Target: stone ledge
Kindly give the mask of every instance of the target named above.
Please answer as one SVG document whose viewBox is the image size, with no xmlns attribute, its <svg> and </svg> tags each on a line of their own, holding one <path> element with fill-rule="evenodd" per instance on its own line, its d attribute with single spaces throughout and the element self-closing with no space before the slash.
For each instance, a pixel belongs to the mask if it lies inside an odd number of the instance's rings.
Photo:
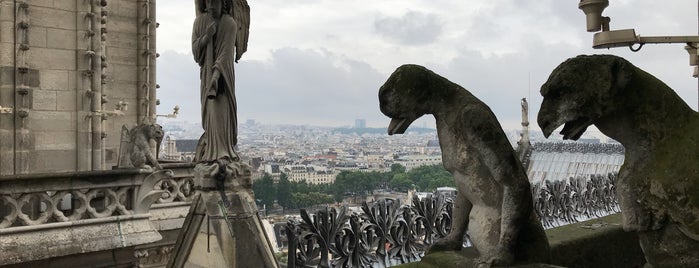
<svg viewBox="0 0 699 268">
<path fill-rule="evenodd" d="M 150 214 L 141 214 L 143 215 L 115 216 L 106 218 L 82 220 L 71 222 L 46 224 L 37 226 L 18 227 L 1 230 L 0 235 L 0 265 L 5 265 L 35 261 L 54 257 L 116 249 L 151 243 L 162 239 L 161 235 L 155 230 L 149 220 Z"/>
<path fill-rule="evenodd" d="M 548 264 L 536 264 L 513 266 L 514 267 L 597 267 L 601 268 L 610 267 L 642 267 L 645 262 L 644 256 L 639 245 L 636 233 L 623 231 L 621 224 L 621 214 L 614 214 L 600 218 L 546 230 L 551 249 L 552 261 Z M 424 256 L 423 261 L 396 266 L 403 268 L 432 268 L 467 267 L 468 257 L 474 255 L 467 248 L 459 252 L 438 252 Z"/>
<path fill-rule="evenodd" d="M 552 258 L 552 264 L 568 267 L 641 267 L 646 262 L 640 247 L 637 235 L 633 232 L 625 232 L 622 227 L 620 213 L 600 218 L 550 229 L 546 231 L 551 248 Z"/>
</svg>

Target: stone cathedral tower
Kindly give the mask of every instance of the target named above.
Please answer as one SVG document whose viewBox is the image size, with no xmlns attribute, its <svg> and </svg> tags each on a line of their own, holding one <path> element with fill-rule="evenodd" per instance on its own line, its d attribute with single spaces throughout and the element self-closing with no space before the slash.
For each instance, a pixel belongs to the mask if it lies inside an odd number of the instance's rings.
<svg viewBox="0 0 699 268">
<path fill-rule="evenodd" d="M 5 175 L 97 170 L 109 169 L 116 163 L 122 125 L 134 125 L 146 118 L 155 118 L 155 75 L 155 29 L 155 0 L 0 0 L 0 138 L 0 174 Z"/>
<path fill-rule="evenodd" d="M 119 158 L 123 126 L 134 126 L 142 122 L 153 122 L 156 115 L 155 43 L 156 39 L 155 0 L 0 0 L 0 266 L 7 267 L 158 267 L 164 266 L 191 202 L 193 193 L 191 167 L 181 163 L 162 164 L 162 170 L 128 168 L 113 169 Z"/>
</svg>

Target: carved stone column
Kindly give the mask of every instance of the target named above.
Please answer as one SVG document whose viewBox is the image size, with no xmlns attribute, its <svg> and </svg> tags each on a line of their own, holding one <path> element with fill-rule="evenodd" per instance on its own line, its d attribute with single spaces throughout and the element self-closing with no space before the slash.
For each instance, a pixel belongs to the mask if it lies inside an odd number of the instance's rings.
<svg viewBox="0 0 699 268">
<path fill-rule="evenodd" d="M 239 163 L 232 163 L 221 169 L 218 164 L 198 164 L 195 168 L 195 185 L 199 191 L 193 202 L 175 246 L 174 252 L 167 267 L 184 267 L 189 266 L 212 267 L 279 267 L 272 252 L 271 244 L 264 230 L 259 216 L 251 186 L 251 175 L 249 166 Z"/>
</svg>

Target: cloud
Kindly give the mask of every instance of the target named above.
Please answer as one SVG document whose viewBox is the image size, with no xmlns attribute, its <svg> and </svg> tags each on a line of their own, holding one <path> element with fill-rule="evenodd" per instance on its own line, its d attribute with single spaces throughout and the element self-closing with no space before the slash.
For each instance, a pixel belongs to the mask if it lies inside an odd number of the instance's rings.
<svg viewBox="0 0 699 268">
<path fill-rule="evenodd" d="M 430 14 L 413 11 L 409 11 L 400 17 L 384 17 L 376 18 L 374 22 L 374 30 L 380 35 L 394 42 L 404 45 L 420 45 L 432 43 L 439 37 L 442 32 L 442 24 L 435 14 Z"/>
<path fill-rule="evenodd" d="M 647 45 L 637 54 L 626 49 L 596 50 L 591 48 L 593 34 L 585 32 L 585 18 L 575 3 L 557 0 L 524 1 L 504 0 L 442 1 L 408 0 L 362 1 L 361 6 L 354 1 L 316 0 L 270 0 L 252 4 L 253 18 L 249 50 L 236 67 L 237 90 L 240 120 L 255 119 L 263 123 L 285 123 L 327 125 L 351 125 L 356 118 L 366 118 L 369 126 L 385 126 L 388 121 L 380 112 L 376 95 L 378 88 L 397 66 L 407 63 L 423 65 L 467 89 L 490 106 L 506 128 L 518 128 L 520 118 L 519 99 L 531 94 L 530 113 L 532 123 L 540 105 L 539 89 L 553 69 L 565 59 L 581 54 L 613 54 L 623 57 L 667 83 L 695 108 L 697 97 L 696 81 L 691 75 L 683 45 Z M 193 18 L 192 8 L 174 5 L 159 5 L 159 48 L 158 83 L 163 87 L 157 92 L 162 104 L 160 113 L 169 113 L 176 103 L 182 107 L 182 118 L 192 121 L 199 121 L 198 68 L 189 54 L 191 21 L 183 23 L 185 15 Z M 612 29 L 635 28 L 640 35 L 696 35 L 695 4 L 664 6 L 662 2 L 646 0 L 621 1 L 610 3 L 604 14 L 612 18 Z M 162 8 L 180 8 L 178 12 L 161 12 Z M 434 119 L 427 117 L 417 125 Z"/>
<path fill-rule="evenodd" d="M 238 120 L 254 119 L 263 123 L 284 123 L 318 125 L 350 125 L 355 118 L 371 118 L 375 121 L 381 118 L 376 95 L 379 87 L 386 78 L 365 62 L 347 58 L 324 51 L 305 50 L 294 48 L 282 48 L 272 52 L 272 58 L 266 61 L 251 60 L 247 61 L 242 60 L 236 66 L 236 92 L 238 104 Z M 175 79 L 161 79 L 162 90 L 159 94 L 162 112 L 166 112 L 176 104 L 180 105 L 182 113 L 179 120 L 198 121 L 200 111 L 198 81 L 199 71 L 190 55 L 171 52 L 161 54 L 160 60 L 171 63 L 158 68 L 160 77 L 171 77 Z"/>
</svg>

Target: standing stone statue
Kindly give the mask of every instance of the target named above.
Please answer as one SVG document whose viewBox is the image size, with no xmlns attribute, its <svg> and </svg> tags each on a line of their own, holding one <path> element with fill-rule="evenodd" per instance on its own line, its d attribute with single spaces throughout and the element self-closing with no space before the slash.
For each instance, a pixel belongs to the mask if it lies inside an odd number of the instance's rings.
<svg viewBox="0 0 699 268">
<path fill-rule="evenodd" d="M 238 60 L 246 50 L 250 16 L 250 9 L 246 0 L 195 0 L 197 15 L 194 23 L 192 37 L 192 48 L 195 61 L 200 65 L 200 96 L 202 112 L 202 123 L 204 131 L 197 146 L 194 172 L 196 193 L 193 198 L 189 213 L 184 222 L 167 268 L 194 267 L 227 267 L 236 268 L 251 267 L 274 268 L 279 266 L 273 254 L 271 244 L 260 220 L 251 186 L 251 174 L 249 166 L 242 162 L 235 150 L 237 142 L 237 109 L 235 94 L 234 62 Z"/>
<path fill-rule="evenodd" d="M 625 161 L 619 172 L 617 184 L 617 194 L 622 212 L 624 230 L 637 232 L 643 252 L 650 267 L 699 267 L 699 113 L 694 111 L 666 84 L 622 58 L 610 55 L 585 55 L 566 60 L 555 69 L 540 90 L 544 99 L 538 114 L 538 123 L 547 138 L 559 126 L 564 125 L 561 133 L 564 139 L 576 140 L 593 124 L 604 134 L 622 143 L 625 149 Z"/>
<path fill-rule="evenodd" d="M 222 166 L 240 160 L 234 148 L 237 143 L 237 107 L 235 95 L 234 61 L 237 62 L 246 50 L 249 28 L 249 8 L 246 13 L 244 9 L 237 6 L 247 6 L 246 1 L 237 0 L 234 7 L 234 0 L 198 0 L 197 5 L 197 16 L 194 23 L 192 38 L 192 50 L 195 60 L 201 68 L 200 73 L 201 82 L 200 93 L 202 123 L 204 130 L 197 147 L 195 161 L 205 163 L 219 162 Z"/>
<path fill-rule="evenodd" d="M 394 72 L 379 90 L 380 110 L 391 119 L 388 129 L 388 135 L 404 133 L 411 123 L 423 115 L 431 113 L 435 117 L 444 166 L 454 177 L 458 193 L 455 202 L 451 233 L 431 247 L 429 251 L 446 250 L 461 251 L 464 235 L 467 230 L 478 255 L 463 263 L 455 264 L 459 267 L 486 267 L 528 263 L 547 262 L 550 257 L 548 241 L 541 224 L 534 213 L 530 185 L 524 169 L 492 111 L 482 102 L 463 88 L 421 66 L 415 65 L 403 65 Z"/>
</svg>

